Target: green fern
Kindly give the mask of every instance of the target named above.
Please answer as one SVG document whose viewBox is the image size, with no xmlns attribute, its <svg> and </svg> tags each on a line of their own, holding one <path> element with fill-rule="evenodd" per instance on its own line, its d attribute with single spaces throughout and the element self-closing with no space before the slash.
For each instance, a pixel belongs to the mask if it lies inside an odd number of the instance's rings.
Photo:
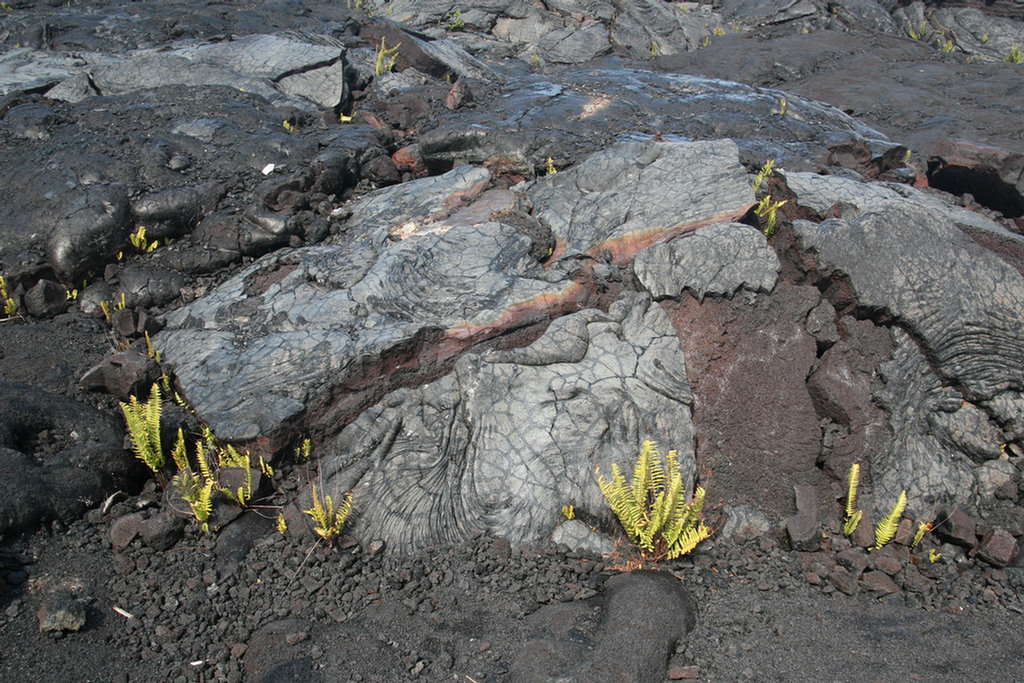
<svg viewBox="0 0 1024 683">
<path fill-rule="evenodd" d="M 652 559 L 673 559 L 689 552 L 701 541 L 709 537 L 711 532 L 701 517 L 705 493 L 703 488 L 697 486 L 691 502 L 687 502 L 677 452 L 670 451 L 666 460 L 662 459 L 656 445 L 651 441 L 644 441 L 635 465 L 632 481 L 627 483 L 617 464 L 612 464 L 612 481 L 607 481 L 598 472 L 598 482 L 602 492 L 629 537 L 645 556 Z"/>
<path fill-rule="evenodd" d="M 766 161 L 759 171 L 758 171 L 752 184 L 752 188 L 755 193 L 760 189 L 764 181 L 773 174 L 775 161 L 774 158 Z"/>
<path fill-rule="evenodd" d="M 333 541 L 340 533 L 346 521 L 351 510 L 352 492 L 347 493 L 341 505 L 336 508 L 330 495 L 321 498 L 314 483 L 312 489 L 313 507 L 304 511 L 315 523 L 314 532 L 326 541 L 329 546 L 333 545 Z"/>
<path fill-rule="evenodd" d="M 172 481 L 182 497 L 189 504 L 195 518 L 202 526 L 204 532 L 209 532 L 208 522 L 212 513 L 212 500 L 215 481 L 211 478 L 205 478 L 202 474 L 198 476 L 189 469 L 184 469 L 177 474 Z"/>
<path fill-rule="evenodd" d="M 229 445 L 218 450 L 218 463 L 220 467 L 229 467 L 241 469 L 244 477 L 242 485 L 233 491 L 223 487 L 221 491 L 240 506 L 245 507 L 252 496 L 252 478 L 251 459 L 248 451 L 241 455 L 233 446 Z"/>
<path fill-rule="evenodd" d="M 160 431 L 160 422 L 162 410 L 162 397 L 158 384 L 153 384 L 149 400 L 141 404 L 135 396 L 130 396 L 128 403 L 120 402 L 125 417 L 135 455 L 141 460 L 157 475 L 164 467 L 164 455 L 162 449 Z"/>
<path fill-rule="evenodd" d="M 875 534 L 875 544 L 872 549 L 879 549 L 886 545 L 894 537 L 907 502 L 906 491 L 903 490 L 891 512 L 879 522 Z"/>
</svg>

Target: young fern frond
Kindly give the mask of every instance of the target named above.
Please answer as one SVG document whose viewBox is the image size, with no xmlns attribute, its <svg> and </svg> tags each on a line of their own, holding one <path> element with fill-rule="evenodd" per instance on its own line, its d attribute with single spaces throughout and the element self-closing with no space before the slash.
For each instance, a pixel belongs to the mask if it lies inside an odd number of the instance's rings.
<svg viewBox="0 0 1024 683">
<path fill-rule="evenodd" d="M 857 490 L 859 483 L 859 463 L 853 462 L 851 466 L 848 479 L 848 489 L 846 505 L 846 517 L 852 517 L 855 511 Z"/>
<path fill-rule="evenodd" d="M 172 458 L 178 469 L 183 470 L 189 469 L 187 449 L 182 428 L 178 428 L 175 446 L 172 450 Z"/>
<path fill-rule="evenodd" d="M 919 522 L 918 527 L 910 547 L 913 549 L 917 547 L 923 539 L 924 535 L 932 530 L 932 524 L 928 522 Z"/>
<path fill-rule="evenodd" d="M 212 480 L 204 480 L 188 469 L 182 469 L 172 480 L 182 497 L 189 505 L 196 520 L 201 523 L 204 533 L 208 531 L 208 521 L 212 512 L 212 499 L 214 483 Z"/>
<path fill-rule="evenodd" d="M 849 536 L 853 534 L 859 524 L 862 517 L 862 511 L 856 509 L 856 498 L 859 481 L 860 468 L 859 463 L 854 462 L 851 465 L 848 478 L 848 489 L 846 501 L 844 526 L 843 529 L 844 535 Z"/>
<path fill-rule="evenodd" d="M 711 536 L 711 529 L 701 520 L 697 526 L 689 529 L 680 536 L 675 543 L 671 545 L 666 556 L 670 560 L 687 554 L 695 548 L 697 544 Z"/>
<path fill-rule="evenodd" d="M 853 534 L 858 526 L 862 518 L 863 512 L 862 510 L 856 510 L 853 515 L 847 518 L 844 523 L 843 530 L 844 535 L 849 536 Z"/>
<path fill-rule="evenodd" d="M 891 512 L 879 522 L 875 534 L 875 544 L 872 549 L 879 549 L 886 545 L 894 537 L 897 530 L 900 519 L 904 511 L 907 499 L 905 490 L 903 490 Z"/>
<path fill-rule="evenodd" d="M 164 465 L 164 457 L 161 444 L 160 425 L 162 406 L 162 397 L 158 384 L 153 384 L 149 400 L 141 404 L 135 396 L 130 396 L 128 403 L 120 403 L 128 428 L 133 449 L 137 457 L 141 460 L 156 474 L 160 472 Z"/>
<path fill-rule="evenodd" d="M 774 166 L 775 160 L 771 159 L 766 161 L 764 165 L 758 171 L 752 184 L 752 188 L 755 193 L 759 190 L 763 183 L 774 171 Z"/>
</svg>

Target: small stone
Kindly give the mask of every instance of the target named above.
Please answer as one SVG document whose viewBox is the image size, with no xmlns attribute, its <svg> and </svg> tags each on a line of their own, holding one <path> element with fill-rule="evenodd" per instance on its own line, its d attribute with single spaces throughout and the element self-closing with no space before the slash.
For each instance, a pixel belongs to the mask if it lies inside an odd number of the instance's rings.
<svg viewBox="0 0 1024 683">
<path fill-rule="evenodd" d="M 901 545 L 908 546 L 912 543 L 916 530 L 916 526 L 909 518 L 903 518 L 899 523 L 893 542 Z"/>
<path fill-rule="evenodd" d="M 868 566 L 868 559 L 863 553 L 856 550 L 851 549 L 839 553 L 836 558 L 839 564 L 846 568 L 855 577 L 859 577 Z"/>
<path fill-rule="evenodd" d="M 288 645 L 293 646 L 298 644 L 302 642 L 308 638 L 308 633 L 304 631 L 296 632 L 290 633 L 285 636 L 285 640 Z"/>
<path fill-rule="evenodd" d="M 969 550 L 973 549 L 977 543 L 976 522 L 963 511 L 958 509 L 953 509 L 948 514 L 945 520 L 935 530 L 936 535 L 944 540 Z"/>
<path fill-rule="evenodd" d="M 897 558 L 882 556 L 881 557 L 875 558 L 874 565 L 877 569 L 885 573 L 890 576 L 895 576 L 902 570 L 903 566 Z"/>
<path fill-rule="evenodd" d="M 893 594 L 901 591 L 888 575 L 879 571 L 872 571 L 863 575 L 860 580 L 860 584 L 867 590 L 883 595 Z"/>
<path fill-rule="evenodd" d="M 698 666 L 685 666 L 683 667 L 675 667 L 669 670 L 669 676 L 670 680 L 697 680 L 700 676 Z"/>
<path fill-rule="evenodd" d="M 1012 562 L 1018 551 L 1018 542 L 1007 530 L 996 527 L 982 542 L 978 551 L 978 556 L 988 563 L 996 567 L 1006 567 Z"/>
<path fill-rule="evenodd" d="M 931 587 L 933 581 L 922 574 L 916 567 L 911 565 L 905 568 L 903 587 L 908 590 L 919 593 L 923 593 Z"/>
<path fill-rule="evenodd" d="M 84 604 L 76 599 L 68 592 L 60 591 L 48 597 L 40 607 L 37 614 L 40 632 L 77 631 L 86 623 L 86 610 Z"/>
<path fill-rule="evenodd" d="M 124 550 L 140 533 L 140 528 L 144 520 L 142 513 L 133 513 L 121 517 L 114 521 L 110 530 L 110 538 L 111 544 L 114 550 L 119 552 Z"/>
<path fill-rule="evenodd" d="M 371 541 L 367 547 L 368 552 L 371 556 L 375 556 L 379 554 L 384 550 L 385 543 L 382 539 L 376 539 Z"/>
<path fill-rule="evenodd" d="M 511 555 L 511 546 L 510 541 L 506 538 L 498 538 L 492 544 L 491 552 L 494 556 L 501 559 L 508 559 Z"/>
<path fill-rule="evenodd" d="M 139 532 L 144 543 L 151 548 L 158 551 L 165 551 L 174 546 L 181 537 L 184 529 L 184 519 L 168 514 L 159 514 L 139 524 Z"/>
<path fill-rule="evenodd" d="M 241 659 L 245 654 L 248 648 L 248 645 L 244 643 L 237 643 L 232 645 L 230 649 L 231 655 L 234 659 Z"/>
<path fill-rule="evenodd" d="M 870 548 L 875 544 L 874 529 L 874 525 L 871 513 L 867 510 L 863 510 L 861 519 L 857 527 L 850 538 L 853 545 L 862 548 Z"/>
<path fill-rule="evenodd" d="M 24 295 L 24 301 L 25 307 L 31 315 L 41 318 L 49 318 L 64 312 L 68 308 L 69 302 L 67 296 L 67 290 L 59 284 L 50 280 L 42 279 Z"/>
<path fill-rule="evenodd" d="M 858 588 L 857 577 L 851 574 L 846 568 L 836 565 L 829 573 L 828 577 L 831 584 L 844 593 L 851 595 L 855 594 Z"/>
<path fill-rule="evenodd" d="M 797 513 L 786 520 L 786 529 L 794 549 L 801 551 L 817 551 L 821 546 L 821 527 L 817 507 L 816 490 L 813 486 L 795 485 L 794 489 L 796 500 Z"/>
</svg>

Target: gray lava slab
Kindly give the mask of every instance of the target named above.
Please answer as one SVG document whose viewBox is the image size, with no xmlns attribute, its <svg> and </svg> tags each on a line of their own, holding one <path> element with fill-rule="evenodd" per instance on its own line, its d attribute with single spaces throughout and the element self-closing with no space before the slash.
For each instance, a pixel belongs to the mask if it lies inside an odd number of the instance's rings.
<svg viewBox="0 0 1024 683">
<path fill-rule="evenodd" d="M 466 207 L 458 198 L 475 196 L 491 177 L 484 168 L 461 167 L 442 176 L 414 181 L 383 190 L 353 204 L 345 237 L 334 244 L 276 253 L 260 260 L 205 297 L 167 316 L 168 329 L 154 340 L 174 369 L 190 402 L 223 440 L 242 441 L 269 436 L 294 421 L 322 422 L 327 414 L 340 421 L 397 386 L 394 373 L 435 374 L 444 370 L 462 349 L 527 327 L 542 325 L 580 306 L 593 293 L 569 278 L 561 263 L 541 267 L 534 233 L 512 217 L 518 198 L 511 192 L 485 192 Z M 544 180 L 526 190 L 538 217 L 561 244 L 555 256 L 610 251 L 626 261 L 637 248 L 748 210 L 754 197 L 730 141 L 693 143 L 625 143 L 593 156 L 579 167 Z M 574 217 L 568 223 L 558 217 L 563 211 Z"/>
<path fill-rule="evenodd" d="M 628 68 L 574 69 L 555 74 L 531 74 L 509 78 L 500 88 L 481 90 L 478 99 L 482 106 L 469 111 L 442 114 L 437 130 L 452 136 L 478 137 L 481 129 L 489 136 L 510 133 L 522 138 L 522 130 L 531 134 L 521 141 L 523 155 L 541 169 L 547 158 L 575 160 L 617 141 L 648 140 L 659 136 L 672 141 L 730 138 L 739 146 L 745 160 L 756 166 L 773 157 L 794 170 L 816 170 L 829 165 L 829 149 L 838 145 L 862 145 L 876 155 L 896 146 L 883 135 L 830 106 L 777 90 L 753 87 L 729 81 L 682 74 L 658 73 Z"/>
<path fill-rule="evenodd" d="M 780 269 L 778 257 L 759 230 L 745 224 L 723 223 L 700 228 L 683 238 L 667 243 L 656 244 L 640 253 L 634 261 L 633 268 L 642 285 L 656 298 L 677 298 L 688 291 L 701 301 L 708 294 L 715 296 L 731 296 L 741 288 L 750 291 L 771 291 L 775 286 Z"/>
<path fill-rule="evenodd" d="M 322 490 L 336 496 L 354 488 L 355 520 L 350 532 L 363 539 L 383 539 L 390 549 L 404 551 L 442 541 L 466 539 L 486 530 L 502 534 L 515 544 L 545 539 L 563 518 L 560 507 L 573 500 L 577 509 L 603 515 L 607 505 L 598 487 L 595 468 L 608 473 L 613 462 L 625 468 L 635 457 L 636 445 L 649 437 L 679 451 L 685 482 L 695 474 L 694 430 L 690 414 L 691 397 L 683 356 L 668 316 L 645 295 L 630 294 L 617 301 L 606 314 L 591 308 L 556 320 L 539 340 L 524 349 L 461 356 L 451 375 L 416 389 L 400 389 L 366 411 L 331 443 L 322 473 Z"/>
<path fill-rule="evenodd" d="M 730 139 L 687 143 L 623 143 L 594 154 L 576 167 L 538 179 L 525 190 L 536 208 L 535 216 L 549 225 L 559 243 L 558 255 L 595 255 L 600 251 L 611 251 L 616 262 L 629 262 L 638 250 L 657 240 L 709 223 L 742 216 L 755 201 L 745 169 L 738 163 L 738 149 Z"/>
</svg>

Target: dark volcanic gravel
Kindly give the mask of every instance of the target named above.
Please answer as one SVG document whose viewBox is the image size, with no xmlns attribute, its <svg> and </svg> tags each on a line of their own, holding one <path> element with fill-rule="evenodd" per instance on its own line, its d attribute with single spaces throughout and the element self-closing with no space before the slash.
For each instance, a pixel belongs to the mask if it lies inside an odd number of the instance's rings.
<svg viewBox="0 0 1024 683">
<path fill-rule="evenodd" d="M 334 548 L 281 535 L 274 529 L 278 506 L 287 503 L 309 478 L 283 464 L 274 478 L 278 493 L 210 537 L 189 522 L 175 542 L 181 524 L 160 518 L 169 510 L 153 482 L 90 508 L 80 520 L 4 537 L 0 546 L 0 682 L 104 683 L 402 681 L 497 683 L 509 680 L 544 610 L 563 603 L 585 604 L 587 611 L 569 633 L 576 643 L 589 644 L 597 631 L 607 582 L 625 568 L 627 557 L 595 557 L 559 547 L 511 547 L 505 539 L 488 537 L 399 558 L 374 546 L 341 542 Z M 697 603 L 696 628 L 678 643 L 668 662 L 669 679 L 711 681 L 923 681 L 1024 681 L 1024 567 L 997 568 L 945 538 L 929 534 L 919 552 L 898 544 L 877 553 L 855 549 L 838 533 L 839 505 L 825 512 L 824 550 L 811 553 L 794 551 L 778 528 L 746 541 L 715 536 L 691 556 L 660 566 L 678 578 Z M 708 75 L 786 90 L 831 103 L 911 147 L 918 168 L 928 163 L 920 151 L 947 137 L 1020 148 L 1023 67 L 941 53 L 923 41 L 861 31 L 797 33 L 784 24 L 714 41 L 707 49 L 662 57 L 650 64 L 654 69 Z M 0 322 L 0 381 L 30 387 L 87 404 L 121 420 L 115 397 L 81 390 L 77 380 L 121 342 L 100 319 L 72 311 L 52 318 Z M 108 36 L 125 50 L 169 41 L 295 29 L 298 17 L 323 10 L 324 3 L 175 3 L 184 15 L 144 34 Z M 117 112 L 96 108 L 82 123 L 92 145 L 118 147 L 118 137 L 143 139 L 155 116 L 205 116 L 199 91 L 193 99 Z M 19 50 L 23 40 L 42 47 L 55 41 L 68 49 L 103 35 L 103 16 L 96 15 L 83 28 L 58 36 L 48 19 L 60 2 L 14 2 L 4 49 Z M 261 142 L 277 134 L 298 157 L 308 142 L 278 130 L 281 110 L 234 92 Z M 221 184 L 209 193 L 241 198 L 263 181 L 259 166 L 186 172 Z M 118 531 L 134 519 L 168 531 L 171 548 L 157 551 L 137 538 L 117 549 Z M 197 297 L 240 267 L 241 255 L 228 266 L 191 272 L 186 292 Z M 40 632 L 40 615 L 63 614 L 62 607 L 72 616 L 84 607 L 85 625 L 78 631 Z M 728 483 L 756 505 L 763 485 L 761 473 L 742 469 L 745 479 Z M 34 453 L 57 452 L 71 436 L 54 432 L 32 435 Z M 0 112 L 42 96 L 30 91 L 0 101 Z M 1020 492 L 1013 488 L 994 514 L 1012 514 Z M 998 2 L 999 15 L 1020 18 L 1020 2 Z M 126 146 L 121 152 L 130 167 L 147 165 Z M 956 66 L 959 80 L 951 84 L 938 66 Z M 822 24 L 839 11 L 818 2 Z M 999 518 L 1002 527 L 1024 529 L 1022 519 Z M 34 189 L 15 187 L 0 193 L 8 199 Z M 749 3 L 723 2 L 739 16 Z M 942 553 L 938 563 L 928 561 L 928 550 Z M 9 150 L 30 143 L 5 139 Z M 61 111 L 92 105 L 53 105 Z"/>
</svg>

